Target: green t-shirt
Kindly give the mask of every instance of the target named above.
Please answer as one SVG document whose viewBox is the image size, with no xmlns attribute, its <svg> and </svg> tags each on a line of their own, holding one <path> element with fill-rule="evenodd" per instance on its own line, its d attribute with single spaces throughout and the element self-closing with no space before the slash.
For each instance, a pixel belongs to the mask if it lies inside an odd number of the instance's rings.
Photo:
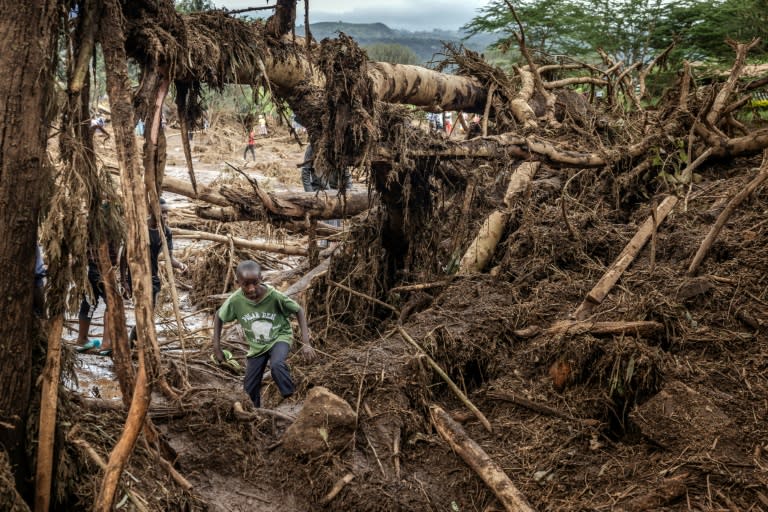
<svg viewBox="0 0 768 512">
<path fill-rule="evenodd" d="M 292 345 L 293 335 L 289 315 L 294 315 L 299 311 L 300 307 L 296 302 L 267 284 L 267 291 L 265 295 L 259 302 L 254 302 L 247 298 L 240 288 L 228 297 L 217 313 L 222 322 L 229 322 L 237 320 L 242 327 L 249 344 L 248 357 L 258 356 L 269 350 L 276 342 L 281 341 Z"/>
</svg>

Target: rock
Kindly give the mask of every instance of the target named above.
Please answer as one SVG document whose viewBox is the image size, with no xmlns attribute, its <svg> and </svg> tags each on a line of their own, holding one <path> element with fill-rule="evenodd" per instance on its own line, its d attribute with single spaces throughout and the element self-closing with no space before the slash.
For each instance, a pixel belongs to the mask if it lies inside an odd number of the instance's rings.
<svg viewBox="0 0 768 512">
<path fill-rule="evenodd" d="M 708 452 L 714 454 L 722 452 L 728 452 L 734 440 L 729 438 L 727 433 L 732 431 L 733 423 L 726 413 L 715 404 L 713 400 L 678 381 L 671 381 L 661 391 L 630 414 L 631 419 L 639 426 L 644 434 L 668 449 L 691 452 Z"/>
<path fill-rule="evenodd" d="M 323 453 L 340 451 L 350 444 L 354 432 L 356 421 L 356 415 L 350 405 L 344 400 L 323 387 L 314 387 L 309 392 L 302 408 L 295 421 L 285 432 L 282 437 L 282 445 L 287 452 L 297 455 L 308 455 L 315 456 Z"/>
<path fill-rule="evenodd" d="M 677 292 L 677 298 L 681 301 L 686 301 L 705 294 L 714 288 L 714 284 L 705 276 L 701 276 L 687 280 L 680 286 Z"/>
</svg>

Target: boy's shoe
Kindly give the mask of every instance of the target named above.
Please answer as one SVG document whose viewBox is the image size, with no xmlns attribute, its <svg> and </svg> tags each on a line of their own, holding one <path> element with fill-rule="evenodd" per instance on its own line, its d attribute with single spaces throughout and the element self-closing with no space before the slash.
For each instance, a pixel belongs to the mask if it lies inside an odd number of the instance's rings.
<svg viewBox="0 0 768 512">
<path fill-rule="evenodd" d="M 82 353 L 93 349 L 97 349 L 101 347 L 101 340 L 96 338 L 97 339 L 92 339 L 88 341 L 83 345 L 75 348 L 77 352 Z"/>
<path fill-rule="evenodd" d="M 100 356 L 111 356 L 113 352 L 113 349 L 110 348 L 99 351 L 98 354 Z"/>
</svg>

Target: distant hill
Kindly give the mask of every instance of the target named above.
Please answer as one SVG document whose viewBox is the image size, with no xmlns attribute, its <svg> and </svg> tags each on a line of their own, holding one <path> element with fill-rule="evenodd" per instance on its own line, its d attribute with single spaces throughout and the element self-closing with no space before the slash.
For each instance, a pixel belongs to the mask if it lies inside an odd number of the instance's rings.
<svg viewBox="0 0 768 512">
<path fill-rule="evenodd" d="M 408 47 L 414 51 L 423 64 L 435 59 L 440 60 L 440 56 L 434 57 L 443 50 L 443 42 L 459 43 L 472 50 L 480 52 L 484 51 L 486 47 L 495 41 L 497 37 L 490 35 L 484 35 L 474 36 L 465 41 L 461 41 L 466 35 L 459 31 L 435 29 L 431 31 L 421 31 L 415 32 L 390 28 L 382 23 L 361 24 L 338 21 L 339 22 L 320 22 L 310 24 L 310 29 L 314 38 L 320 40 L 327 38 L 335 38 L 340 31 L 355 39 L 363 47 L 378 43 L 393 44 L 400 44 Z M 296 29 L 297 34 L 301 34 L 304 30 L 304 25 L 299 25 Z"/>
</svg>

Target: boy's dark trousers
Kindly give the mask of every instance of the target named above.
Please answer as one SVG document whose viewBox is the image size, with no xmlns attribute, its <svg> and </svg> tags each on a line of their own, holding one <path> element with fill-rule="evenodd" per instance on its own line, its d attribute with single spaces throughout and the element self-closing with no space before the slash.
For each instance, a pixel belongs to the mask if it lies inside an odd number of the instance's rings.
<svg viewBox="0 0 768 512">
<path fill-rule="evenodd" d="M 271 371 L 271 375 L 281 394 L 284 398 L 294 394 L 295 387 L 291 377 L 289 369 L 285 361 L 290 350 L 290 344 L 283 342 L 276 342 L 270 350 L 258 356 L 247 358 L 246 371 L 244 381 L 244 388 L 246 392 L 250 397 L 255 407 L 260 408 L 260 394 L 262 381 L 267 362 L 269 360 Z"/>
</svg>

